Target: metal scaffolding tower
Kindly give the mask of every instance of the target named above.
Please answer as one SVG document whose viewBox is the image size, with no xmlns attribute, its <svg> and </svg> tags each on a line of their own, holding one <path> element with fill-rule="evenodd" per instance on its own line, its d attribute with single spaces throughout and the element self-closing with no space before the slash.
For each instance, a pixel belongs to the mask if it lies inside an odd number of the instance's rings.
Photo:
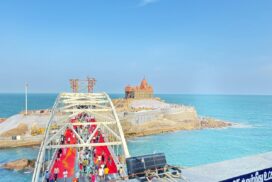
<svg viewBox="0 0 272 182">
<path fill-rule="evenodd" d="M 73 93 L 82 93 L 86 92 L 89 93 L 93 93 L 94 87 L 96 83 L 96 79 L 94 78 L 87 77 L 87 79 L 86 80 L 74 79 L 70 79 L 70 86 Z"/>
</svg>

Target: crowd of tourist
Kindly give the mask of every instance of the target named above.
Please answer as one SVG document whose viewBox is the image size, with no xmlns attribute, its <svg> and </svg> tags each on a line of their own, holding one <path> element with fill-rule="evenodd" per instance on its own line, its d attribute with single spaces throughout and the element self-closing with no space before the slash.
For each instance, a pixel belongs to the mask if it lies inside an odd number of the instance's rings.
<svg viewBox="0 0 272 182">
<path fill-rule="evenodd" d="M 111 165 L 112 161 L 113 160 L 109 157 L 106 158 L 106 157 L 103 151 L 101 155 L 97 155 L 96 152 L 96 148 L 92 148 L 94 149 L 84 149 L 80 151 L 79 160 L 79 176 L 76 177 L 84 176 L 88 176 L 91 182 L 92 181 L 93 182 L 97 180 L 101 181 L 108 180 L 109 168 L 106 164 Z"/>
<path fill-rule="evenodd" d="M 116 173 L 118 172 L 121 176 L 124 172 L 122 167 L 119 163 L 116 165 L 107 147 L 105 146 L 100 146 L 96 147 L 77 148 L 77 163 L 75 168 L 73 181 L 80 181 L 80 179 L 87 179 L 91 182 L 102 181 L 107 181 L 111 180 L 110 173 Z M 103 143 L 105 138 L 103 133 L 100 129 L 96 129 L 97 126 L 93 124 L 88 125 L 73 125 L 74 129 L 86 143 L 87 139 L 92 143 Z M 69 144 L 79 143 L 71 129 L 67 128 L 65 134 L 60 136 L 60 144 L 64 145 Z M 72 123 L 78 123 L 95 122 L 95 119 L 87 114 L 79 114 L 77 117 L 71 120 Z M 47 171 L 45 176 L 47 182 L 53 181 L 57 182 L 60 175 L 60 171 L 58 167 L 53 168 L 53 174 Z M 60 160 L 61 156 L 64 155 L 65 157 L 68 148 L 60 148 L 57 152 L 56 161 Z M 67 178 L 71 176 L 65 168 L 62 175 L 63 176 L 62 180 L 66 182 Z M 88 137 L 93 136 L 92 139 Z"/>
</svg>

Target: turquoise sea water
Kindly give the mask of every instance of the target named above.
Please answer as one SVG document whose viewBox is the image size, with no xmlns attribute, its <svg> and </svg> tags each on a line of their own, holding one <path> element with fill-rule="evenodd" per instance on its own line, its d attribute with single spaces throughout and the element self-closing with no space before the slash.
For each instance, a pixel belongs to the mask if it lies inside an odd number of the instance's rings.
<svg viewBox="0 0 272 182">
<path fill-rule="evenodd" d="M 167 102 L 190 105 L 195 107 L 201 116 L 207 116 L 238 123 L 237 126 L 225 129 L 213 129 L 189 131 L 184 131 L 138 138 L 128 141 L 130 153 L 134 155 L 146 154 L 156 152 L 165 152 L 168 162 L 171 164 L 186 166 L 193 166 L 235 158 L 270 151 L 272 151 L 272 146 L 271 142 L 272 136 L 272 96 L 252 96 L 218 95 L 174 95 L 162 94 L 164 95 L 157 95 Z M 0 117 L 7 117 L 24 109 L 24 94 L 0 94 Z M 17 149 L 0 150 L 0 163 L 6 162 L 13 159 L 25 157 L 30 158 L 36 158 L 37 148 L 21 148 Z M 29 94 L 29 109 L 42 109 L 51 107 L 57 94 Z M 19 172 L 14 172 L 0 169 L 0 173 L 1 181 L 29 181 L 32 175 Z M 114 99 L 123 95 L 111 94 Z"/>
</svg>

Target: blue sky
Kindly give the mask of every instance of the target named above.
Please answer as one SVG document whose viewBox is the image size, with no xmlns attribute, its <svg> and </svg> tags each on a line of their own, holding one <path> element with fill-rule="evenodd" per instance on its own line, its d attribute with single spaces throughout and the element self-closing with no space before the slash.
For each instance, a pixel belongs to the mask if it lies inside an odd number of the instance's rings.
<svg viewBox="0 0 272 182">
<path fill-rule="evenodd" d="M 98 80 L 96 90 L 114 93 L 121 93 L 126 84 L 136 85 L 145 76 L 154 87 L 156 93 L 247 94 L 272 94 L 272 1 L 268 0 L 145 0 L 110 0 L 76 1 L 62 0 L 30 1 L 13 0 L 0 2 L 0 61 L 1 65 L 0 78 L 0 92 L 23 92 L 25 80 L 30 83 L 30 92 L 60 92 L 69 90 L 68 78 L 84 78 L 88 75 L 93 76 Z"/>
</svg>

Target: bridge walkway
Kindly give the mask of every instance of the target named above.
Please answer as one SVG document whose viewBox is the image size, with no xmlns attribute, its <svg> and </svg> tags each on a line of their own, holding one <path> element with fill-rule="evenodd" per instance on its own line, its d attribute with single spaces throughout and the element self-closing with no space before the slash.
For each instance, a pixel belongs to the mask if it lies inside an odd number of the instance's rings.
<svg viewBox="0 0 272 182">
<path fill-rule="evenodd" d="M 59 170 L 58 171 L 57 181 L 64 181 L 64 170 L 67 170 L 67 177 L 66 181 L 72 181 L 77 178 L 76 173 L 79 173 L 79 181 L 90 181 L 92 175 L 94 175 L 96 179 L 98 178 L 97 174 L 95 176 L 93 171 L 98 171 L 100 167 L 104 168 L 108 167 L 108 174 L 114 174 L 118 173 L 117 166 L 115 163 L 111 153 L 107 146 L 96 146 L 98 147 L 93 147 L 86 150 L 78 150 L 74 148 L 62 148 L 58 149 L 57 155 L 54 161 L 53 166 L 51 169 L 51 178 L 55 178 L 54 173 L 55 170 Z M 97 125 L 90 125 L 89 128 L 83 128 L 78 126 L 74 126 L 75 130 L 79 131 L 78 134 L 83 138 L 88 138 L 95 132 L 91 141 L 91 143 L 105 143 L 105 135 L 100 129 L 96 130 Z M 77 140 L 71 129 L 67 129 L 64 134 L 63 139 L 64 137 L 63 144 L 76 144 Z M 89 135 L 85 136 L 83 131 L 85 129 L 87 129 Z M 92 118 L 91 122 L 95 122 L 96 120 Z M 69 122 L 75 122 L 73 119 Z M 88 160 L 87 164 L 83 163 Z"/>
</svg>

